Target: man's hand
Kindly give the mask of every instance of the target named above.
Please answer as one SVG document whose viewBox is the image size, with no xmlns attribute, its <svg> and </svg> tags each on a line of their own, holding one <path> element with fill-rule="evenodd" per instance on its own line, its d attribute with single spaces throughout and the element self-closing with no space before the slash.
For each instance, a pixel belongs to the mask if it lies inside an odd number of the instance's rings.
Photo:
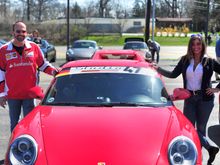
<svg viewBox="0 0 220 165">
<path fill-rule="evenodd" d="M 60 69 L 56 68 L 56 69 L 52 71 L 52 74 L 54 78 L 58 73 L 59 73 Z"/>
<path fill-rule="evenodd" d="M 4 109 L 5 108 L 6 102 L 7 101 L 6 96 L 2 96 L 1 98 L 0 96 L 0 107 L 1 105 Z"/>
</svg>

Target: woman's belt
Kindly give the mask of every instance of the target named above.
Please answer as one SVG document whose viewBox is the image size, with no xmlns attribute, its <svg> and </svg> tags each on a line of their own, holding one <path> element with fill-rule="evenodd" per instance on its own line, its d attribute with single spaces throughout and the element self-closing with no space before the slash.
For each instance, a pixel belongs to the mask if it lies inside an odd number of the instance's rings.
<svg viewBox="0 0 220 165">
<path fill-rule="evenodd" d="M 193 95 L 201 95 L 202 94 L 202 90 L 197 90 L 195 91 L 189 90 L 192 96 Z"/>
</svg>

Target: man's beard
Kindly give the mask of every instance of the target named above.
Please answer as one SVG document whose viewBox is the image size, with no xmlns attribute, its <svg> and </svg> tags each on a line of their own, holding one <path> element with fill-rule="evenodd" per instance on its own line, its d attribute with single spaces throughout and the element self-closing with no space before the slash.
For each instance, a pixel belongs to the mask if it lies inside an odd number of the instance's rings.
<svg viewBox="0 0 220 165">
<path fill-rule="evenodd" d="M 21 35 L 20 35 L 16 37 L 17 41 L 22 42 L 25 40 L 25 36 Z"/>
</svg>

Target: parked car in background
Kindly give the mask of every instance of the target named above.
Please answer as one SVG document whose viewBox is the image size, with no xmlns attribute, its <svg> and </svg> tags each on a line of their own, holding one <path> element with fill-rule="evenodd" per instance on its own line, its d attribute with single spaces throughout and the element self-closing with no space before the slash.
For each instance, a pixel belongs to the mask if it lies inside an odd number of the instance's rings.
<svg viewBox="0 0 220 165">
<path fill-rule="evenodd" d="M 42 51 L 43 52 L 46 59 L 50 62 L 56 62 L 56 50 L 54 45 L 50 44 L 47 40 L 43 39 L 41 39 L 41 42 L 40 47 Z"/>
<path fill-rule="evenodd" d="M 66 63 L 62 67 L 60 71 L 52 81 L 41 103 L 36 107 L 24 118 L 20 121 L 13 131 L 9 142 L 5 160 L 5 165 L 13 164 L 56 165 L 67 165 L 71 164 L 90 165 L 184 165 L 202 165 L 201 147 L 197 132 L 188 119 L 175 106 L 173 101 L 179 99 L 185 99 L 188 97 L 183 90 L 174 90 L 172 97 L 168 94 L 161 76 L 137 51 L 129 50 L 97 50 L 91 60 L 78 60 Z M 31 95 L 33 98 L 42 96 L 41 90 L 32 90 Z M 111 57 L 117 57 L 115 60 Z"/>
<path fill-rule="evenodd" d="M 32 40 L 32 38 L 30 37 L 25 38 L 30 41 L 32 41 L 39 45 L 39 46 L 41 49 L 43 53 L 45 58 L 50 62 L 56 62 L 56 50 L 54 45 L 49 43 L 46 39 L 41 39 L 43 38 L 39 39 Z"/>
<path fill-rule="evenodd" d="M 0 46 L 1 46 L 6 43 L 7 43 L 7 41 L 2 39 L 0 39 Z"/>
<path fill-rule="evenodd" d="M 102 49 L 102 46 L 98 46 L 97 42 L 92 40 L 78 40 L 74 41 L 71 47 L 67 50 L 66 55 L 66 61 L 71 61 L 83 59 L 90 59 L 96 50 L 101 49 Z"/>
<path fill-rule="evenodd" d="M 125 40 L 124 44 L 123 49 L 129 49 L 139 51 L 144 58 L 145 56 L 145 60 L 146 59 L 152 60 L 151 59 L 152 56 L 150 51 L 146 43 L 145 43 L 143 38 L 131 37 L 127 37 L 129 38 L 125 38 Z"/>
</svg>

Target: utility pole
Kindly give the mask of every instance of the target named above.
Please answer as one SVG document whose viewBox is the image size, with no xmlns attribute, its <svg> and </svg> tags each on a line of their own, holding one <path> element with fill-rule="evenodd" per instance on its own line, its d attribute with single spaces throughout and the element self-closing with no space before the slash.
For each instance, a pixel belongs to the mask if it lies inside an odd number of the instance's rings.
<svg viewBox="0 0 220 165">
<path fill-rule="evenodd" d="M 155 0 L 153 0 L 153 5 L 152 18 L 152 39 L 154 42 L 154 36 L 155 22 Z"/>
<path fill-rule="evenodd" d="M 31 1 L 27 0 L 27 21 L 30 21 L 30 2 Z"/>
<path fill-rule="evenodd" d="M 151 0 L 147 0 L 146 4 L 145 15 L 145 42 L 147 42 L 147 41 L 150 37 L 150 19 L 151 5 Z"/>
<path fill-rule="evenodd" d="M 67 50 L 69 47 L 69 0 L 67 0 L 67 34 L 66 38 L 67 42 Z"/>
<path fill-rule="evenodd" d="M 208 43 L 207 40 L 208 35 L 208 31 L 209 17 L 209 5 L 210 7 L 209 3 L 210 5 L 210 0 L 207 0 L 207 9 L 206 22 L 205 35 L 205 39 L 206 45 Z"/>
</svg>

